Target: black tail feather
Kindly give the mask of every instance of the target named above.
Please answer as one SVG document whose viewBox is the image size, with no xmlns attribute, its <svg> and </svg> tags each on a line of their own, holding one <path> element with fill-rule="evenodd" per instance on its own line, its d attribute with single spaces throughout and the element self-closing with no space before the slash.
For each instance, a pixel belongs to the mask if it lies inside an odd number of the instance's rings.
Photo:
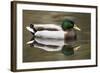
<svg viewBox="0 0 100 73">
<path fill-rule="evenodd" d="M 30 23 L 30 28 L 32 28 L 35 33 L 31 33 L 34 35 L 37 31 L 32 23 L 31 25 Z"/>
<path fill-rule="evenodd" d="M 32 28 L 36 33 L 37 31 L 32 23 L 31 25 L 30 23 L 30 28 Z"/>
</svg>

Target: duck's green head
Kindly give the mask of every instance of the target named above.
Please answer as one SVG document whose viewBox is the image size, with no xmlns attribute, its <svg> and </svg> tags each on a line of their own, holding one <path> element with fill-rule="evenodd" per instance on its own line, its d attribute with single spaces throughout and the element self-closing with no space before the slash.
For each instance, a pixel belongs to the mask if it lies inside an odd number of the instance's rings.
<svg viewBox="0 0 100 73">
<path fill-rule="evenodd" d="M 64 21 L 63 19 L 62 25 L 61 25 L 63 30 L 65 31 L 66 30 L 74 28 L 74 29 L 79 30 L 81 30 L 75 25 L 74 21 L 73 21 L 66 19 Z"/>
<path fill-rule="evenodd" d="M 70 20 L 66 19 L 62 22 L 62 29 L 65 30 L 70 29 L 74 27 L 74 22 Z"/>
<path fill-rule="evenodd" d="M 74 50 L 72 46 L 73 45 L 65 45 L 61 48 L 63 49 L 61 50 L 64 55 L 69 56 L 74 54 Z"/>
</svg>

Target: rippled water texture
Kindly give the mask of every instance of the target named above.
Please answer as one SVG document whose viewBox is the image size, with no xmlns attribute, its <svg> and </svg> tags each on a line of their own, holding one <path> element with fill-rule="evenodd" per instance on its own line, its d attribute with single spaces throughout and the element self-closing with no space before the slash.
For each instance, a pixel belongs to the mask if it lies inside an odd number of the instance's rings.
<svg viewBox="0 0 100 73">
<path fill-rule="evenodd" d="M 81 13 L 65 12 L 60 12 L 44 11 L 35 11 L 27 10 L 23 10 L 23 62 L 30 62 L 47 61 L 52 61 L 69 60 L 76 60 L 89 59 L 91 58 L 90 35 L 91 35 L 90 32 L 91 22 L 90 24 L 91 15 L 88 13 Z M 64 19 L 69 19 L 75 22 L 75 23 L 81 30 L 82 31 L 77 31 L 77 40 L 69 42 L 65 42 L 64 44 L 64 40 L 53 40 L 47 39 L 34 38 L 32 34 L 28 31 L 26 30 L 26 26 L 29 26 L 31 24 L 55 24 L 60 25 Z M 26 43 L 32 39 L 32 36 L 34 40 L 35 39 L 35 42 L 33 44 L 27 45 Z M 44 41 L 46 44 L 46 42 L 50 44 L 51 42 L 51 45 L 48 45 L 44 44 Z M 43 43 L 40 43 L 37 41 L 41 40 Z M 53 44 L 57 44 L 56 46 Z"/>
</svg>

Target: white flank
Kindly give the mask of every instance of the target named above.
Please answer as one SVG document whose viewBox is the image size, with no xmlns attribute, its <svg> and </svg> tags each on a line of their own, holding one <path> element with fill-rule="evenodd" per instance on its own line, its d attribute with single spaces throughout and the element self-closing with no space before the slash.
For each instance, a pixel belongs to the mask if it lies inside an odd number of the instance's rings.
<svg viewBox="0 0 100 73">
<path fill-rule="evenodd" d="M 49 29 L 47 28 L 52 29 L 62 30 L 61 26 L 54 24 L 34 24 L 34 27 L 36 28 L 40 28 Z"/>
<path fill-rule="evenodd" d="M 39 43 L 46 45 L 49 45 L 58 46 L 62 45 L 60 46 L 64 45 L 64 39 L 60 40 L 56 39 L 47 39 L 39 38 L 35 38 L 35 40 Z"/>
<path fill-rule="evenodd" d="M 36 32 L 35 36 L 38 37 L 51 39 L 64 39 L 64 31 L 54 31 L 42 30 L 44 31 L 40 31 Z"/>
<path fill-rule="evenodd" d="M 51 51 L 60 51 L 62 48 L 62 46 L 59 46 L 55 48 L 54 46 L 54 48 L 52 47 L 46 46 L 34 45 L 34 47 L 43 49 L 43 50 L 51 52 L 49 51 L 53 52 Z"/>
</svg>

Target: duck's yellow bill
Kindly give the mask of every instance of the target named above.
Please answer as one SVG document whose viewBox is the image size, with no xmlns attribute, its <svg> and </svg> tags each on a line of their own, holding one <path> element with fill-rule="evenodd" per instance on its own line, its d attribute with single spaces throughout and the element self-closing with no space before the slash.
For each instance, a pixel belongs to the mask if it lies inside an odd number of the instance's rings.
<svg viewBox="0 0 100 73">
<path fill-rule="evenodd" d="M 74 29 L 79 30 L 77 31 L 81 31 L 81 29 L 76 25 L 74 25 Z"/>
<path fill-rule="evenodd" d="M 74 48 L 74 52 L 75 51 L 79 50 L 81 46 L 78 46 Z"/>
</svg>

